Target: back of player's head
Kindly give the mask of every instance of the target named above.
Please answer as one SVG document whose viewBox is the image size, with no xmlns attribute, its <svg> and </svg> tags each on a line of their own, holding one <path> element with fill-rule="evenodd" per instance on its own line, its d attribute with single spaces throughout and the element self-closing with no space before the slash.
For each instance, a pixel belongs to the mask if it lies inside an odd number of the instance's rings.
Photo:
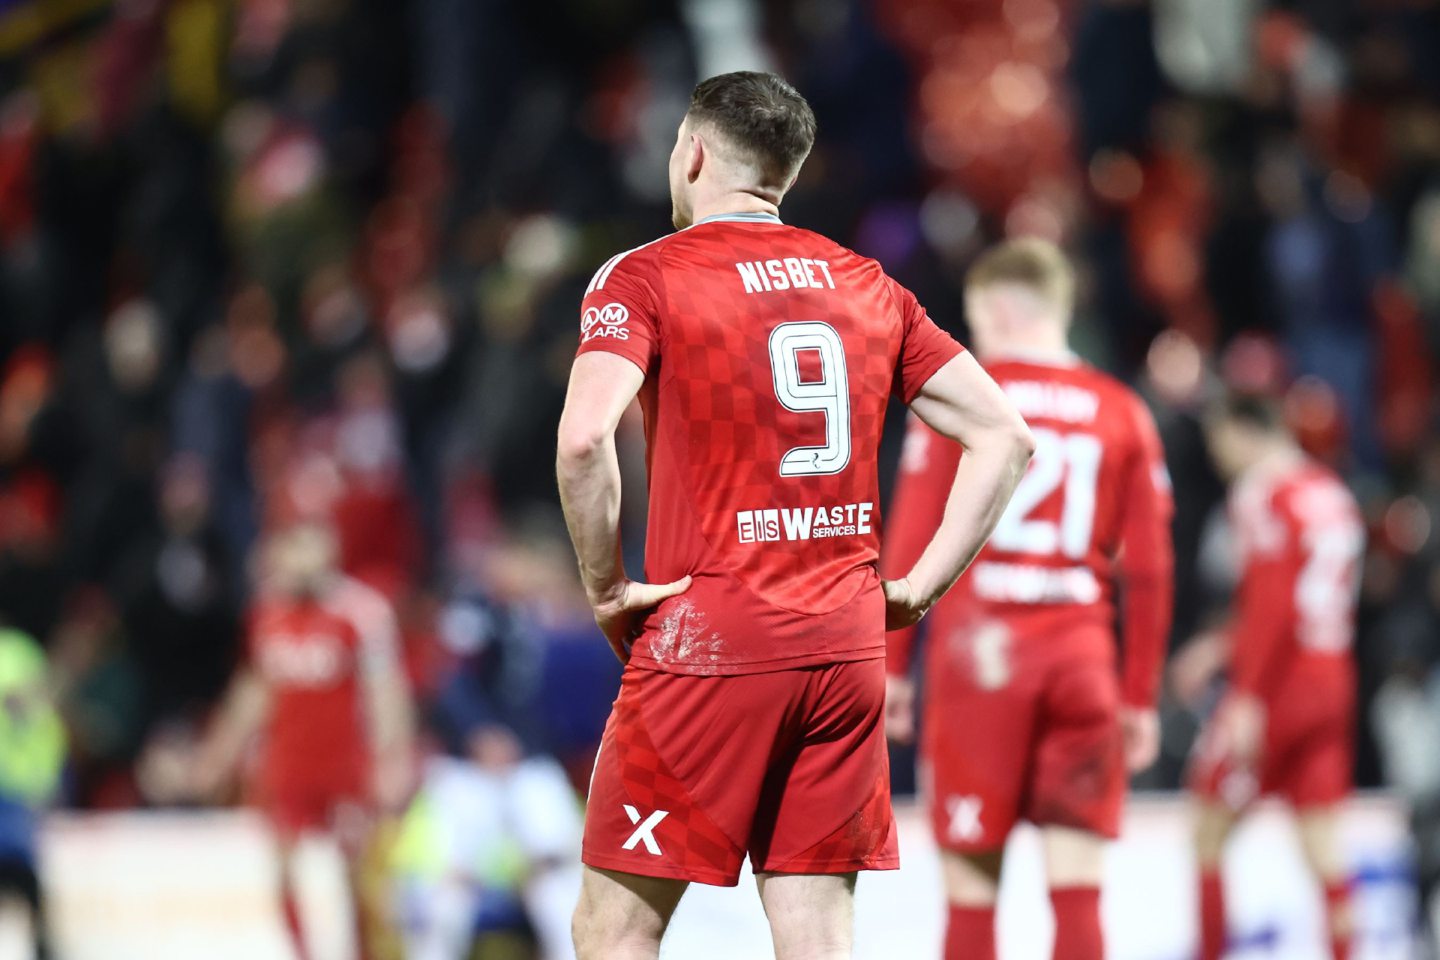
<svg viewBox="0 0 1440 960">
<path fill-rule="evenodd" d="M 1270 434 L 1284 433 L 1286 429 L 1285 419 L 1278 401 L 1272 397 L 1252 392 L 1229 390 L 1214 403 L 1209 413 L 1209 421 L 1228 423 L 1256 432 Z"/>
<path fill-rule="evenodd" d="M 969 292 L 1003 285 L 1023 288 L 1033 293 L 1067 318 L 1073 306 L 1075 283 L 1074 271 L 1064 253 L 1051 241 L 1033 237 L 1004 241 L 980 255 L 971 266 L 966 277 L 966 287 Z"/>
<path fill-rule="evenodd" d="M 814 114 L 805 98 L 784 79 L 770 73 L 740 71 L 715 76 L 701 82 L 693 90 L 688 115 L 693 124 L 709 127 L 758 166 L 766 178 L 788 186 L 813 146 L 817 128 Z"/>
</svg>

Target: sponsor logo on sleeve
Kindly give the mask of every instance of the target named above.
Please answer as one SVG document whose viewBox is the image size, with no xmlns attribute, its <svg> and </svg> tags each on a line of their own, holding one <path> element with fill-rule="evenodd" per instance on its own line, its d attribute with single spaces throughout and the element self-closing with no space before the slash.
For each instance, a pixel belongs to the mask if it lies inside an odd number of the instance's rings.
<svg viewBox="0 0 1440 960">
<path fill-rule="evenodd" d="M 601 307 L 589 307 L 583 313 L 581 322 L 582 344 L 601 338 L 629 340 L 629 331 L 626 325 L 629 318 L 629 311 L 623 304 L 613 302 Z"/>
</svg>

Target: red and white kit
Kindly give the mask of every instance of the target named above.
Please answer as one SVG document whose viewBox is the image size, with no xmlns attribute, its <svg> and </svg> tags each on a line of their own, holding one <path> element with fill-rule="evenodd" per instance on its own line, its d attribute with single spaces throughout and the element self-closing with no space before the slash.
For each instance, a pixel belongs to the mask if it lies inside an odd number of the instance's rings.
<svg viewBox="0 0 1440 960">
<path fill-rule="evenodd" d="M 1154 705 L 1172 607 L 1171 494 L 1157 432 L 1143 401 L 1120 382 L 1073 358 L 1054 361 L 1004 360 L 986 366 L 1030 425 L 1037 441 L 1035 456 L 987 545 L 959 583 L 929 614 L 921 751 L 935 835 L 943 847 L 964 853 L 998 849 L 1019 819 L 1117 835 L 1126 782 L 1118 712 L 1122 703 L 1148 709 Z M 891 512 L 886 548 L 886 572 L 900 576 L 914 564 L 943 513 L 962 450 L 912 417 Z M 890 672 L 908 673 L 914 628 L 890 634 Z M 1117 670 L 1114 630 L 1117 579 L 1122 584 L 1125 663 Z"/>
<path fill-rule="evenodd" d="M 1298 808 L 1331 805 L 1351 792 L 1356 690 L 1352 652 L 1360 570 L 1365 540 L 1363 521 L 1353 495 L 1331 470 L 1298 454 L 1285 462 L 1260 464 L 1245 474 L 1233 487 L 1229 504 L 1231 523 L 1241 558 L 1234 618 L 1229 628 L 1232 691 L 1258 697 L 1265 706 L 1264 738 L 1257 766 L 1237 763 L 1216 726 L 1206 731 L 1197 743 L 1190 773 L 1191 790 L 1240 810 L 1261 793 L 1278 794 Z"/>
<path fill-rule="evenodd" d="M 639 397 L 645 420 L 650 493 L 645 577 L 653 583 L 693 576 L 692 588 L 658 607 L 635 644 L 591 783 L 583 860 L 594 867 L 733 885 L 747 851 L 757 870 L 831 872 L 898 867 L 883 734 L 884 601 L 878 578 L 877 452 L 888 398 L 896 393 L 906 402 L 961 349 L 877 263 L 763 213 L 713 217 L 606 262 L 593 278 L 582 305 L 580 353 L 604 350 L 631 360 L 646 376 Z"/>
<path fill-rule="evenodd" d="M 372 754 L 363 684 L 367 672 L 400 669 L 396 623 L 387 602 L 378 593 L 353 580 L 340 579 L 320 596 L 300 599 L 281 596 L 261 597 L 251 614 L 248 645 L 251 663 L 269 689 L 271 699 L 256 787 L 260 803 L 282 835 L 291 836 L 308 829 L 330 829 L 346 808 L 369 808 Z"/>
</svg>

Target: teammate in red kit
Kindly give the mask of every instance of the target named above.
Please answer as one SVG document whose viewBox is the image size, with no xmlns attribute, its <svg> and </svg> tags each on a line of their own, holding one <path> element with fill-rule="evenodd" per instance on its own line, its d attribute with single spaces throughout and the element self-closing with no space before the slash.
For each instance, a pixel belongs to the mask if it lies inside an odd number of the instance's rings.
<svg viewBox="0 0 1440 960">
<path fill-rule="evenodd" d="M 557 469 L 566 515 L 597 622 L 626 667 L 591 782 L 583 850 L 586 872 L 573 928 L 580 960 L 655 957 L 665 928 L 689 881 L 733 885 L 749 853 L 780 958 L 849 956 L 855 871 L 898 867 L 883 729 L 885 624 L 914 622 L 953 583 L 997 520 L 1029 455 L 1031 439 L 1022 419 L 989 377 L 879 266 L 813 233 L 783 225 L 777 209 L 813 143 L 815 124 L 808 104 L 783 80 L 768 74 L 735 72 L 699 84 L 679 130 L 669 169 L 676 233 L 608 260 L 595 275 L 583 300 L 580 343 L 559 434 Z M 877 451 L 887 402 L 893 393 L 968 451 L 936 540 L 904 579 L 882 583 L 878 575 Z M 650 495 L 646 574 L 653 584 L 628 580 L 620 560 L 618 523 L 621 488 L 613 434 L 623 411 L 638 394 L 645 417 Z"/>
<path fill-rule="evenodd" d="M 1022 818 L 1041 826 L 1056 927 L 1054 957 L 1095 960 L 1104 955 L 1098 908 L 1104 842 L 1118 833 L 1127 773 L 1152 763 L 1159 745 L 1155 701 L 1172 606 L 1171 496 L 1161 448 L 1151 415 L 1134 391 L 1077 359 L 1066 347 L 1074 278 L 1061 252 L 1048 242 L 1031 239 L 1007 242 L 980 257 L 967 277 L 966 304 L 975 346 L 986 368 L 1028 420 L 1037 442 L 1035 456 L 994 533 L 969 572 L 930 616 L 922 746 L 923 774 L 949 902 L 945 958 L 994 958 L 994 913 L 1005 842 Z M 884 569 L 902 570 L 920 553 L 945 505 L 953 471 L 971 455 L 921 422 L 911 422 L 892 508 Z M 914 630 L 891 632 L 889 726 L 897 740 L 913 737 L 913 688 L 909 676 Z M 1117 671 L 1114 629 L 1117 580 L 1123 602 L 1124 668 Z"/>
<path fill-rule="evenodd" d="M 250 742 L 261 735 L 261 753 L 249 791 L 274 828 L 285 856 L 305 833 L 333 834 L 354 867 L 364 851 L 375 812 L 400 809 L 412 767 L 413 716 L 398 650 L 397 628 L 388 602 L 380 594 L 336 571 L 336 542 L 328 527 L 305 523 L 272 534 L 262 549 L 264 576 L 250 617 L 247 661 L 229 692 L 195 770 L 200 793 L 214 793 L 240 764 Z M 305 957 L 305 934 L 287 863 L 282 883 L 286 916 L 298 951 Z"/>
<path fill-rule="evenodd" d="M 1229 691 L 1197 743 L 1189 778 L 1197 809 L 1195 840 L 1200 882 L 1201 960 L 1217 960 L 1225 953 L 1226 923 L 1220 866 L 1224 844 L 1239 817 L 1260 794 L 1280 795 L 1295 810 L 1305 858 L 1323 888 L 1335 960 L 1347 958 L 1351 927 L 1346 876 L 1337 835 L 1338 812 L 1351 789 L 1355 696 L 1352 644 L 1365 528 L 1353 496 L 1334 472 L 1301 453 L 1272 402 L 1240 395 L 1228 399 L 1207 423 L 1207 441 L 1218 469 L 1232 483 L 1228 506 L 1239 555 L 1240 574 L 1232 620 L 1220 636 L 1229 656 Z"/>
</svg>

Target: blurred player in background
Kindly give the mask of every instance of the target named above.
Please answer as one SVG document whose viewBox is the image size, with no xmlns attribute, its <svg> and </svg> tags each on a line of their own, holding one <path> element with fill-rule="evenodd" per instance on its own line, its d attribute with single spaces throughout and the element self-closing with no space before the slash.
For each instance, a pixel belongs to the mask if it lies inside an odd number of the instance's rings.
<svg viewBox="0 0 1440 960">
<path fill-rule="evenodd" d="M 656 958 L 665 926 L 690 881 L 733 886 L 749 853 L 779 958 L 849 957 L 855 871 L 898 867 L 883 726 L 885 626 L 916 621 L 957 578 L 998 519 L 1030 454 L 1032 440 L 1020 416 L 978 364 L 872 261 L 778 219 L 778 207 L 814 142 L 815 118 L 801 95 L 774 75 L 734 72 L 698 84 L 669 161 L 675 234 L 610 259 L 593 278 L 582 305 L 581 340 L 558 437 L 557 470 L 566 516 L 597 622 L 626 668 L 590 786 L 582 860 L 587 866 L 573 930 L 581 959 Z M 967 445 L 938 535 L 904 579 L 882 583 L 878 575 L 877 452 L 887 403 L 894 392 L 940 433 Z M 650 497 L 646 574 L 655 584 L 629 581 L 619 558 L 620 477 L 613 435 L 622 414 L 638 394 L 646 424 Z"/>
<path fill-rule="evenodd" d="M 312 960 L 315 917 L 303 917 L 291 853 L 308 833 L 333 835 L 355 873 L 365 853 L 378 814 L 398 812 L 406 797 L 412 775 L 414 718 L 400 659 L 394 614 L 383 596 L 338 572 L 336 538 L 326 525 L 303 523 L 278 530 L 261 547 L 262 578 L 249 622 L 248 660 L 234 681 L 201 754 L 196 773 L 201 792 L 215 794 L 236 771 L 256 734 L 262 738 L 251 794 L 276 831 L 285 860 L 282 892 L 286 919 L 301 957 Z"/>
<path fill-rule="evenodd" d="M 949 905 L 946 959 L 995 957 L 994 916 L 1005 843 L 1016 822 L 1025 818 L 1041 827 L 1056 927 L 1054 957 L 1093 960 L 1104 956 L 1098 905 L 1104 843 L 1118 834 L 1127 775 L 1151 765 L 1158 749 L 1157 689 L 1172 609 L 1171 496 L 1160 443 L 1151 415 L 1135 392 L 1079 360 L 1066 346 L 1075 281 L 1062 253 L 1047 241 L 1010 241 L 979 257 L 966 280 L 966 306 L 977 352 L 986 368 L 1024 415 L 1036 436 L 1036 455 L 993 535 L 965 579 L 937 607 L 929 622 L 922 760 L 935 835 L 940 846 Z M 906 440 L 886 544 L 885 572 L 905 569 L 918 556 L 944 510 L 955 470 L 971 453 L 914 420 Z M 892 736 L 905 741 L 913 736 L 913 686 L 909 676 L 914 630 L 890 634 L 888 721 Z M 1124 668 L 1117 671 L 1114 627 L 1117 580 L 1123 602 Z"/>
<path fill-rule="evenodd" d="M 1341 805 L 1351 790 L 1355 696 L 1352 650 L 1364 530 L 1357 503 L 1335 473 L 1305 455 L 1292 438 L 1273 402 L 1239 395 L 1227 399 L 1207 423 L 1207 442 L 1219 472 L 1231 483 L 1228 510 L 1238 548 L 1239 578 L 1232 619 L 1217 641 L 1229 660 L 1229 690 L 1197 743 L 1189 778 L 1197 806 L 1195 841 L 1200 874 L 1201 960 L 1216 960 L 1226 952 L 1226 916 L 1220 867 L 1224 845 L 1239 817 L 1262 794 L 1279 795 L 1296 810 L 1303 853 L 1323 888 L 1331 942 L 1336 960 L 1346 960 L 1351 932 L 1347 880 L 1337 830 Z"/>
</svg>

